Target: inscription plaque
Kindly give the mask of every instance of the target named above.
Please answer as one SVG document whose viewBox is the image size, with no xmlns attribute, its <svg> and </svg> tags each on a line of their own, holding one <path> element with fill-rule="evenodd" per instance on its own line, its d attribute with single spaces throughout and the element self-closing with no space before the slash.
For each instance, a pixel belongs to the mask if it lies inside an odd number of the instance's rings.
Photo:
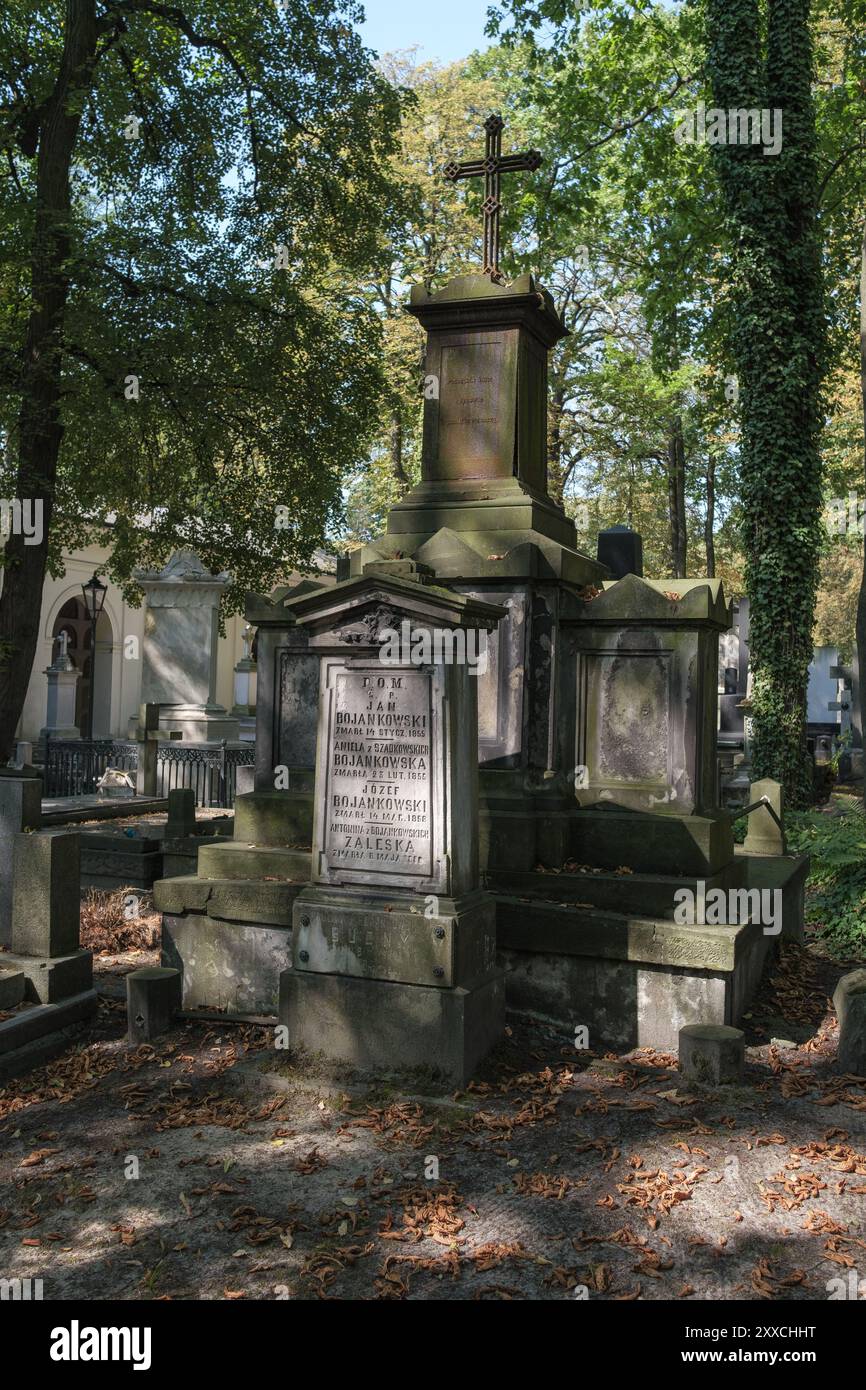
<svg viewBox="0 0 866 1390">
<path fill-rule="evenodd" d="M 444 341 L 440 347 L 441 379 L 438 419 L 438 474 L 444 478 L 509 476 L 513 468 L 513 432 L 508 410 L 503 408 L 502 392 L 504 337 L 483 336 L 467 340 Z"/>
<path fill-rule="evenodd" d="M 432 744 L 432 676 L 429 670 L 405 667 L 384 669 L 379 664 L 358 669 L 337 669 L 331 673 L 331 695 L 327 735 L 325 781 L 324 864 L 330 872 L 406 878 L 429 879 L 434 870 Z"/>
</svg>

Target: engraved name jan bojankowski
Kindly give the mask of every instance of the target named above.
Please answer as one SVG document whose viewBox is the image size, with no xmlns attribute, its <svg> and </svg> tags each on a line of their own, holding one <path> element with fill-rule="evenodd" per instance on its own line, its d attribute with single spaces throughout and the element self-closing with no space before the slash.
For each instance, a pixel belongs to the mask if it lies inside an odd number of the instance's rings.
<svg viewBox="0 0 866 1390">
<path fill-rule="evenodd" d="M 328 814 L 325 852 L 330 867 L 429 875 L 432 868 L 431 802 L 431 728 L 430 673 L 405 669 L 394 673 L 342 672 L 337 675 L 328 749 Z"/>
</svg>

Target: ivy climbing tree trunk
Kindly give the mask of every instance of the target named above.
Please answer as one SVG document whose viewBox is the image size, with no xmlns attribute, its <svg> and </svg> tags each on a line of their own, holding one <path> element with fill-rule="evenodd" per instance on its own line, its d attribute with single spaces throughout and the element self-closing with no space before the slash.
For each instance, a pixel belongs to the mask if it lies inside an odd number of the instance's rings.
<svg viewBox="0 0 866 1390">
<path fill-rule="evenodd" d="M 866 539 L 864 539 L 863 554 L 863 566 L 856 613 L 856 643 L 858 663 L 858 679 L 855 683 L 854 693 L 860 704 L 860 728 L 866 731 L 866 642 Z M 860 342 L 860 380 L 864 427 L 864 489 L 866 489 L 866 220 L 864 220 L 861 242 L 859 326 Z M 864 775 L 864 801 L 866 801 L 866 775 Z"/>
<path fill-rule="evenodd" d="M 761 144 L 718 143 L 714 151 L 724 197 L 732 259 L 732 347 L 740 387 L 741 441 L 741 492 L 746 586 L 751 602 L 750 648 L 753 677 L 754 774 L 778 778 L 790 803 L 803 804 L 812 792 L 805 747 L 806 691 L 818 581 L 822 502 L 819 440 L 822 423 L 821 387 L 826 335 L 818 237 L 815 118 L 811 90 L 813 55 L 809 24 L 810 0 L 768 0 L 764 41 L 759 0 L 706 0 L 708 73 L 714 106 L 722 111 L 756 109 L 782 112 L 781 152 L 765 155 Z"/>
</svg>

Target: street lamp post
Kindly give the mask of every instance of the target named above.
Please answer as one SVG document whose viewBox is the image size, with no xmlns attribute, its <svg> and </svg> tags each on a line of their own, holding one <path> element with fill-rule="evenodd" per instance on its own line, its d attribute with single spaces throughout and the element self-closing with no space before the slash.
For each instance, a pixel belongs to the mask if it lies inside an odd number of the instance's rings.
<svg viewBox="0 0 866 1390">
<path fill-rule="evenodd" d="M 91 579 L 81 587 L 90 621 L 91 639 L 91 662 L 89 696 L 88 737 L 92 740 L 94 736 L 95 663 L 96 657 L 96 629 L 98 620 L 102 610 L 108 586 L 100 581 L 96 572 Z"/>
</svg>

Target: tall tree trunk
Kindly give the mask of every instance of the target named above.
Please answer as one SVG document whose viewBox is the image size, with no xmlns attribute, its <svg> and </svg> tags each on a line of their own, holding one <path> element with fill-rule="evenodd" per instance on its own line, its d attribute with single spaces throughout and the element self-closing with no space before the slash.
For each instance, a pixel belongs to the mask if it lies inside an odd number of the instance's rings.
<svg viewBox="0 0 866 1390">
<path fill-rule="evenodd" d="M 562 449 L 562 423 L 564 408 L 565 393 L 563 387 L 554 385 L 548 401 L 548 491 L 552 499 L 559 505 L 563 504 L 564 487 Z"/>
<path fill-rule="evenodd" d="M 31 306 L 21 361 L 16 498 L 31 500 L 42 512 L 41 536 L 37 544 L 25 544 L 23 534 L 10 534 L 5 550 L 2 593 L 0 597 L 0 763 L 9 757 L 24 703 L 37 645 L 58 459 L 63 431 L 60 416 L 62 337 L 69 285 L 65 268 L 70 250 L 70 170 L 85 93 L 91 83 L 96 56 L 97 34 L 95 0 L 67 0 L 63 51 L 56 82 L 42 109 L 38 135 L 35 220 L 31 254 Z"/>
<path fill-rule="evenodd" d="M 403 455 L 404 451 L 404 435 L 402 419 L 400 414 L 399 407 L 395 407 L 392 416 L 390 434 L 390 450 L 392 473 L 399 487 L 401 495 L 409 489 L 409 480 L 405 468 Z"/>
<path fill-rule="evenodd" d="M 674 578 L 686 577 L 687 545 L 685 502 L 685 458 L 681 416 L 676 416 L 670 421 L 667 445 L 668 474 L 669 516 L 671 547 L 671 562 Z"/>
<path fill-rule="evenodd" d="M 863 567 L 856 611 L 856 642 L 859 680 L 855 683 L 859 706 L 860 728 L 866 730 L 866 657 L 866 539 L 864 539 L 863 552 Z M 860 372 L 861 394 L 864 423 L 864 487 L 866 487 L 866 221 L 864 221 L 861 242 L 860 295 L 859 319 L 860 337 Z M 866 777 L 864 777 L 864 799 L 866 799 Z"/>
<path fill-rule="evenodd" d="M 706 473 L 706 508 L 704 532 L 707 578 L 715 578 L 714 524 L 715 516 L 715 473 L 716 465 L 714 457 L 710 451 L 707 458 Z"/>
</svg>

